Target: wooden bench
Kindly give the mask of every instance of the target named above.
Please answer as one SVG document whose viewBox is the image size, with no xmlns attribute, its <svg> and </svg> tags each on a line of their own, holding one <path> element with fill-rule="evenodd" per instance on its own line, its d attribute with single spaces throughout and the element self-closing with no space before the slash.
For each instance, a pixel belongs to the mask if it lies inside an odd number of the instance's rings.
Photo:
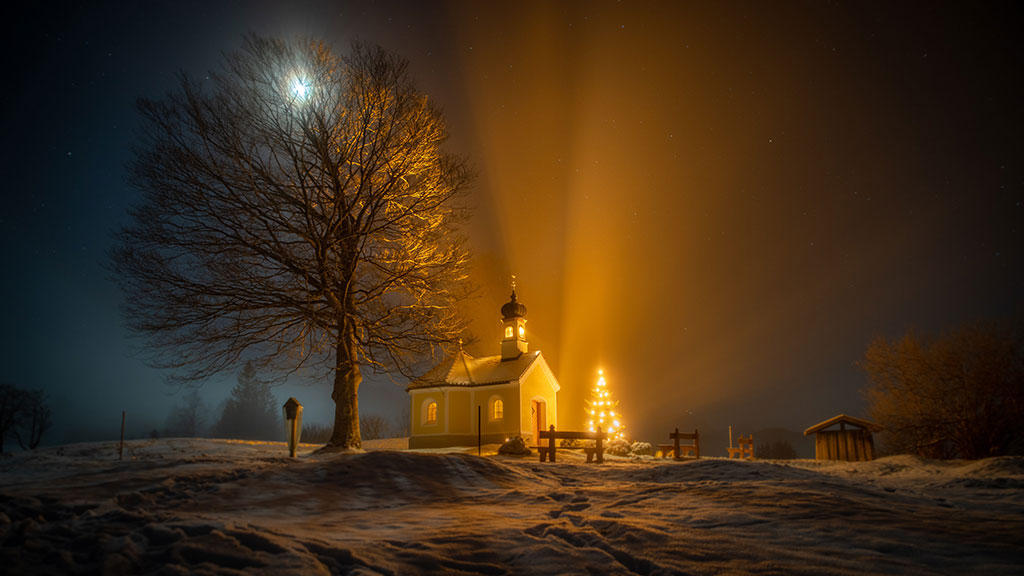
<svg viewBox="0 0 1024 576">
<path fill-rule="evenodd" d="M 728 447 L 729 458 L 750 459 L 754 459 L 754 444 L 753 435 L 751 434 L 748 438 L 744 438 L 741 434 L 737 440 L 737 448 Z"/>
<path fill-rule="evenodd" d="M 547 446 L 536 446 L 540 456 L 540 463 L 550 459 L 551 463 L 556 461 L 556 440 L 596 440 L 594 447 L 582 447 L 587 456 L 587 462 L 594 462 L 596 457 L 596 463 L 603 463 L 603 453 L 604 449 L 603 442 L 607 437 L 599 426 L 596 432 L 556 431 L 553 424 L 548 431 L 538 431 L 539 440 L 548 440 Z"/>
<path fill-rule="evenodd" d="M 663 458 L 671 451 L 675 460 L 681 459 L 684 455 L 688 455 L 692 454 L 694 458 L 700 458 L 699 436 L 699 431 L 695 429 L 694 433 L 681 433 L 676 427 L 675 432 L 669 434 L 670 439 L 673 440 L 673 444 L 658 444 L 658 450 Z M 681 444 L 679 440 L 690 440 L 689 444 Z"/>
</svg>

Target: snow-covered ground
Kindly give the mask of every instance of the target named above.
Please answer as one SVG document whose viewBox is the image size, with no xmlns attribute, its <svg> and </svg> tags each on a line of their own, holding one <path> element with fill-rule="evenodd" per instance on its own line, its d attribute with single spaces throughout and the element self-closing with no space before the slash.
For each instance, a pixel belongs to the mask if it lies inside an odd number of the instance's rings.
<svg viewBox="0 0 1024 576">
<path fill-rule="evenodd" d="M 455 453 L 388 450 L 400 443 L 370 442 L 366 453 L 316 455 L 304 444 L 297 459 L 289 459 L 282 444 L 189 439 L 130 441 L 120 462 L 115 443 L 77 444 L 3 456 L 0 465 L 0 573 L 64 573 L 527 574 L 868 574 L 1024 574 L 1024 458 L 1001 458 L 972 462 L 934 462 L 903 456 L 856 464 L 807 461 L 732 461 L 714 458 L 680 462 L 609 458 L 605 465 L 584 464 L 580 455 L 559 453 L 559 462 L 540 464 L 537 459 Z"/>
</svg>

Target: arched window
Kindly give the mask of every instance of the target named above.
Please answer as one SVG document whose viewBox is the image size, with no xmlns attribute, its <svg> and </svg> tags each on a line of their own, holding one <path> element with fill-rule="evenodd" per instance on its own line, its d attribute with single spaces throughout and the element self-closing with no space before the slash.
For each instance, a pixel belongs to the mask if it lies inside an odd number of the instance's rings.
<svg viewBox="0 0 1024 576">
<path fill-rule="evenodd" d="M 430 402 L 426 408 L 426 414 L 425 423 L 430 424 L 437 424 L 437 402 Z"/>
<path fill-rule="evenodd" d="M 513 336 L 513 328 L 510 324 L 505 327 L 505 338 L 512 338 Z"/>
<path fill-rule="evenodd" d="M 525 328 L 523 325 L 519 325 L 518 332 L 520 333 L 518 334 L 520 339 L 525 339 Z"/>
<path fill-rule="evenodd" d="M 495 399 L 492 404 L 492 420 L 499 420 L 503 419 L 503 402 L 499 399 Z"/>
</svg>

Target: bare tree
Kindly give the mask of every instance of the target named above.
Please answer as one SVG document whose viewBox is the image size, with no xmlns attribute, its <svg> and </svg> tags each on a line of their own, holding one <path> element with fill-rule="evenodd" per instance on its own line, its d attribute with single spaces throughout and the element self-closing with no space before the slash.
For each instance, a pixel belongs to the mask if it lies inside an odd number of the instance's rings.
<svg viewBox="0 0 1024 576">
<path fill-rule="evenodd" d="M 207 407 L 196 389 L 192 389 L 183 397 L 168 416 L 165 436 L 190 437 L 199 437 L 203 431 L 208 411 Z"/>
<path fill-rule="evenodd" d="M 40 390 L 23 390 L 9 384 L 0 384 L 0 453 L 3 453 L 5 441 L 8 435 L 13 433 L 19 445 L 24 449 L 35 449 L 40 443 L 44 435 L 52 426 L 51 413 L 46 401 L 45 394 Z"/>
<path fill-rule="evenodd" d="M 364 369 L 415 377 L 424 360 L 456 342 L 465 325 L 453 305 L 467 295 L 468 254 L 458 227 L 469 213 L 459 202 L 473 176 L 464 161 L 440 150 L 447 134 L 440 112 L 412 85 L 405 61 L 379 48 L 356 46 L 342 58 L 320 43 L 279 41 L 252 36 L 205 82 L 182 76 L 178 89 L 161 101 L 139 100 L 145 133 L 129 167 L 131 183 L 145 194 L 112 253 L 112 270 L 126 292 L 129 323 L 159 348 L 154 363 L 177 368 L 180 380 L 199 381 L 253 359 L 261 366 L 294 371 L 310 369 L 334 380 L 335 421 L 330 448 L 360 447 L 357 394 Z"/>
<path fill-rule="evenodd" d="M 868 348 L 863 365 L 871 377 L 872 385 L 867 392 L 872 417 L 887 429 L 884 437 L 888 450 L 899 453 L 915 453 L 928 457 L 947 458 L 951 457 L 978 458 L 1020 451 L 1020 427 L 1024 419 L 1024 342 L 1008 328 L 993 325 L 977 324 L 959 328 L 936 338 L 923 338 L 910 332 L 894 344 L 879 338 Z"/>
<path fill-rule="evenodd" d="M 51 413 L 46 401 L 46 395 L 42 390 L 22 391 L 22 408 L 15 431 L 16 438 L 22 449 L 33 450 L 39 445 L 45 433 L 49 431 L 52 426 Z"/>
<path fill-rule="evenodd" d="M 7 383 L 0 383 L 0 453 L 4 453 L 4 447 L 7 436 L 14 431 L 22 404 L 22 399 L 23 391 Z"/>
</svg>

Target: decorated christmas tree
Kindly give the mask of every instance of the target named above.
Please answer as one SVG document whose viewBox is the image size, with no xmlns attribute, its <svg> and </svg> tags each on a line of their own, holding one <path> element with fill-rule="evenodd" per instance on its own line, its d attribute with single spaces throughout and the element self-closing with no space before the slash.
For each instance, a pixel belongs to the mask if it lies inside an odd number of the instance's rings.
<svg viewBox="0 0 1024 576">
<path fill-rule="evenodd" d="M 596 385 L 591 392 L 591 398 L 585 401 L 585 409 L 589 430 L 594 433 L 599 426 L 607 434 L 609 439 L 624 438 L 624 431 L 625 427 L 621 420 L 621 415 L 618 410 L 618 401 L 612 399 L 607 384 L 603 375 L 603 370 L 599 370 L 599 377 Z"/>
</svg>

